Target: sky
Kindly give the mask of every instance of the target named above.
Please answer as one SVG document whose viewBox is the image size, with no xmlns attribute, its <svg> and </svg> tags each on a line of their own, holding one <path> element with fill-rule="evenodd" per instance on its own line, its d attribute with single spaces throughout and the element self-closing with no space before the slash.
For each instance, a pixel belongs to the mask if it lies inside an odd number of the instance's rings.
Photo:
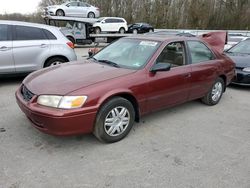
<svg viewBox="0 0 250 188">
<path fill-rule="evenodd" d="M 39 5 L 40 0 L 1 0 L 0 10 L 0 14 L 9 13 L 19 13 L 26 14 L 35 12 L 37 9 L 38 3 Z"/>
</svg>

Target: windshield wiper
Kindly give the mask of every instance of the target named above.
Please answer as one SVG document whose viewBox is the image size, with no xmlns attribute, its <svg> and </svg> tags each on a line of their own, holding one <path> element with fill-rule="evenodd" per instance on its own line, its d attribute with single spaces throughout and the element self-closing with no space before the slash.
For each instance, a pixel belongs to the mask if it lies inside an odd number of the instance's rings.
<svg viewBox="0 0 250 188">
<path fill-rule="evenodd" d="M 120 68 L 120 67 L 117 63 L 107 60 L 96 60 L 99 62 L 104 63 L 110 65 L 114 67 Z"/>
<path fill-rule="evenodd" d="M 92 59 L 96 61 L 99 61 L 95 58 L 93 57 L 89 57 L 86 59 Z"/>
</svg>

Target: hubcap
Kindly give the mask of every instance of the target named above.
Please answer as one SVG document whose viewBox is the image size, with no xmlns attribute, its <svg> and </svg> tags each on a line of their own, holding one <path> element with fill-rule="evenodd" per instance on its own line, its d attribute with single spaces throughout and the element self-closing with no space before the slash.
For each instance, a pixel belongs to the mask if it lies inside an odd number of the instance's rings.
<svg viewBox="0 0 250 188">
<path fill-rule="evenodd" d="M 118 136 L 122 134 L 127 128 L 129 124 L 130 120 L 130 114 L 126 107 L 117 107 L 113 109 L 108 113 L 108 114 L 105 119 L 104 126 L 105 132 L 110 136 Z"/>
<path fill-rule="evenodd" d="M 214 86 L 212 92 L 212 100 L 215 102 L 217 102 L 220 98 L 222 94 L 223 88 L 223 87 L 221 82 L 217 82 Z"/>
<path fill-rule="evenodd" d="M 56 61 L 50 64 L 52 65 L 49 66 L 54 66 L 62 64 L 62 62 L 58 61 Z"/>
<path fill-rule="evenodd" d="M 89 18 L 94 18 L 95 17 L 93 13 L 89 13 Z"/>
</svg>

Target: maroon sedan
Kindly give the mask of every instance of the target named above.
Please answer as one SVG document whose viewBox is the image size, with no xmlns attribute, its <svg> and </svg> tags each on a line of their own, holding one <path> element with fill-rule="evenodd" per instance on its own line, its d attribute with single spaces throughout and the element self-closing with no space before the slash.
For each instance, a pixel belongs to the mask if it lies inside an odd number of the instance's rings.
<svg viewBox="0 0 250 188">
<path fill-rule="evenodd" d="M 94 133 L 99 140 L 107 142 L 115 142 L 120 140 L 126 136 L 132 128 L 134 121 L 139 121 L 141 116 L 155 111 L 183 103 L 195 99 L 201 99 L 206 105 L 215 105 L 220 101 L 221 97 L 227 86 L 235 75 L 234 64 L 228 57 L 218 51 L 203 40 L 196 38 L 183 38 L 185 37 L 165 38 L 162 36 L 142 36 L 138 37 L 133 37 L 123 38 L 111 44 L 84 62 L 66 64 L 44 69 L 30 74 L 24 81 L 16 93 L 17 103 L 28 118 L 36 128 L 43 132 L 54 135 L 73 135 L 85 133 Z"/>
</svg>

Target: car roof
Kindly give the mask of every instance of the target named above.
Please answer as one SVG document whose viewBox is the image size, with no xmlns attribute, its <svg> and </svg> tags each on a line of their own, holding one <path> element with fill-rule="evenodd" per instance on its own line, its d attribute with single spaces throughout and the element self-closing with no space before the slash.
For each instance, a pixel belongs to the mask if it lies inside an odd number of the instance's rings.
<svg viewBox="0 0 250 188">
<path fill-rule="evenodd" d="M 34 27 L 42 28 L 46 29 L 45 28 L 47 29 L 52 28 L 50 29 L 54 28 L 52 29 L 56 28 L 55 26 L 51 26 L 43 24 L 34 23 L 28 22 L 17 21 L 5 20 L 0 20 L 0 24 L 13 25 L 27 26 Z"/>
<path fill-rule="evenodd" d="M 181 41 L 192 40 L 198 40 L 198 41 L 202 40 L 196 37 L 183 37 L 173 36 L 165 35 L 167 36 L 161 35 L 157 35 L 151 34 L 153 35 L 148 35 L 132 36 L 127 37 L 125 38 L 133 39 L 146 40 L 150 40 L 159 42 L 172 41 L 179 41 L 177 40 Z"/>
<path fill-rule="evenodd" d="M 120 17 L 102 17 L 99 19 L 123 19 L 126 20 L 124 18 Z"/>
</svg>

